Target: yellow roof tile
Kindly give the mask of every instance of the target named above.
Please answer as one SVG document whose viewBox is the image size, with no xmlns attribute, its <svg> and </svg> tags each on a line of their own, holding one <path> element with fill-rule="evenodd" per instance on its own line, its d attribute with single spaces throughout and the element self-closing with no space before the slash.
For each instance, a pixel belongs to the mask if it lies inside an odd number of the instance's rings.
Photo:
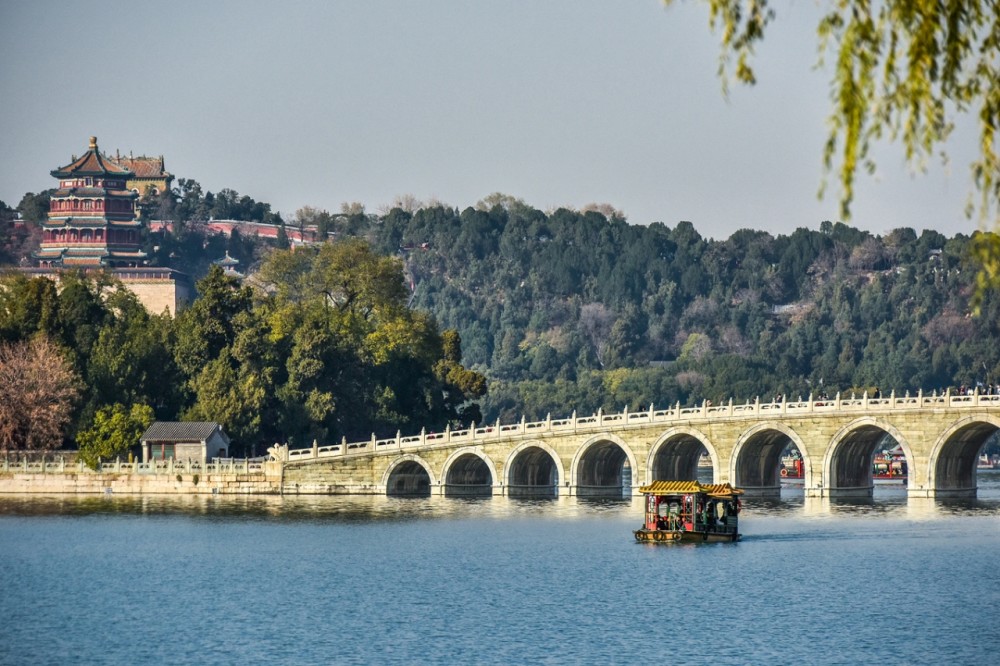
<svg viewBox="0 0 1000 666">
<path fill-rule="evenodd" d="M 645 494 L 666 495 L 703 493 L 711 496 L 726 497 L 742 494 L 742 490 L 734 488 L 729 483 L 719 484 L 702 484 L 697 481 L 655 481 L 639 488 L 640 492 Z"/>
</svg>

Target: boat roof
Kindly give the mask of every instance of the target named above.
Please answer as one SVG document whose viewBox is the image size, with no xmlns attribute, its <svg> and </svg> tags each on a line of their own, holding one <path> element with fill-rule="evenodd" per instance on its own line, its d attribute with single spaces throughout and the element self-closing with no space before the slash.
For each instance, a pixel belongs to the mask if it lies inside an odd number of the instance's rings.
<svg viewBox="0 0 1000 666">
<path fill-rule="evenodd" d="M 639 491 L 644 494 L 663 495 L 704 494 L 715 497 L 730 497 L 742 494 L 743 490 L 732 487 L 729 483 L 717 484 L 702 484 L 697 481 L 654 481 L 648 485 L 640 487 Z"/>
</svg>

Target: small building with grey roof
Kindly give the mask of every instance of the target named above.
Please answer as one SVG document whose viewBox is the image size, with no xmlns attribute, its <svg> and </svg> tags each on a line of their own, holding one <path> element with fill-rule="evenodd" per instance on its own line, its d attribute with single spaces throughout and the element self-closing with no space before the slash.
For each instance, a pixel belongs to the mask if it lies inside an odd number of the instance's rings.
<svg viewBox="0 0 1000 666">
<path fill-rule="evenodd" d="M 143 462 L 170 459 L 181 461 L 189 460 L 207 463 L 212 459 L 228 457 L 230 439 L 217 422 L 163 422 L 157 421 L 152 424 L 141 437 L 142 455 Z"/>
</svg>

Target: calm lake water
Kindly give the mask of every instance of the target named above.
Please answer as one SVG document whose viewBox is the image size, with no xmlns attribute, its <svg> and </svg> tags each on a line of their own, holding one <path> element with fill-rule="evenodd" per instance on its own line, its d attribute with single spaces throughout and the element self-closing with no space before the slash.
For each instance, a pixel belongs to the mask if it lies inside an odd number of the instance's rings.
<svg viewBox="0 0 1000 666">
<path fill-rule="evenodd" d="M 630 533 L 642 522 L 641 500 L 590 502 L 569 497 L 547 501 L 362 498 L 0 497 L 0 664 L 564 664 L 633 664 L 653 661 L 676 664 L 1000 664 L 1000 473 L 980 473 L 980 498 L 974 501 L 907 500 L 901 487 L 878 487 L 873 502 L 812 502 L 793 489 L 779 502 L 747 501 L 740 521 L 744 539 L 737 544 L 638 545 Z"/>
</svg>

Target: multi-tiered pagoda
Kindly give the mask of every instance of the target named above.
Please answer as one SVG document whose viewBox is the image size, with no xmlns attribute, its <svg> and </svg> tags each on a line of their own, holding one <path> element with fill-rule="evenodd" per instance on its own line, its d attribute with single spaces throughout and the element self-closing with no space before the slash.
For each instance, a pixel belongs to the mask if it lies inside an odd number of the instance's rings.
<svg viewBox="0 0 1000 666">
<path fill-rule="evenodd" d="M 43 234 L 40 249 L 34 256 L 42 267 L 57 268 L 124 268 L 140 266 L 147 255 L 141 250 L 140 223 L 136 216 L 135 205 L 139 195 L 126 189 L 126 182 L 135 174 L 98 151 L 96 137 L 91 137 L 88 151 L 68 165 L 52 171 L 51 175 L 59 180 L 59 188 L 51 195 L 49 217 L 41 224 Z"/>
</svg>

